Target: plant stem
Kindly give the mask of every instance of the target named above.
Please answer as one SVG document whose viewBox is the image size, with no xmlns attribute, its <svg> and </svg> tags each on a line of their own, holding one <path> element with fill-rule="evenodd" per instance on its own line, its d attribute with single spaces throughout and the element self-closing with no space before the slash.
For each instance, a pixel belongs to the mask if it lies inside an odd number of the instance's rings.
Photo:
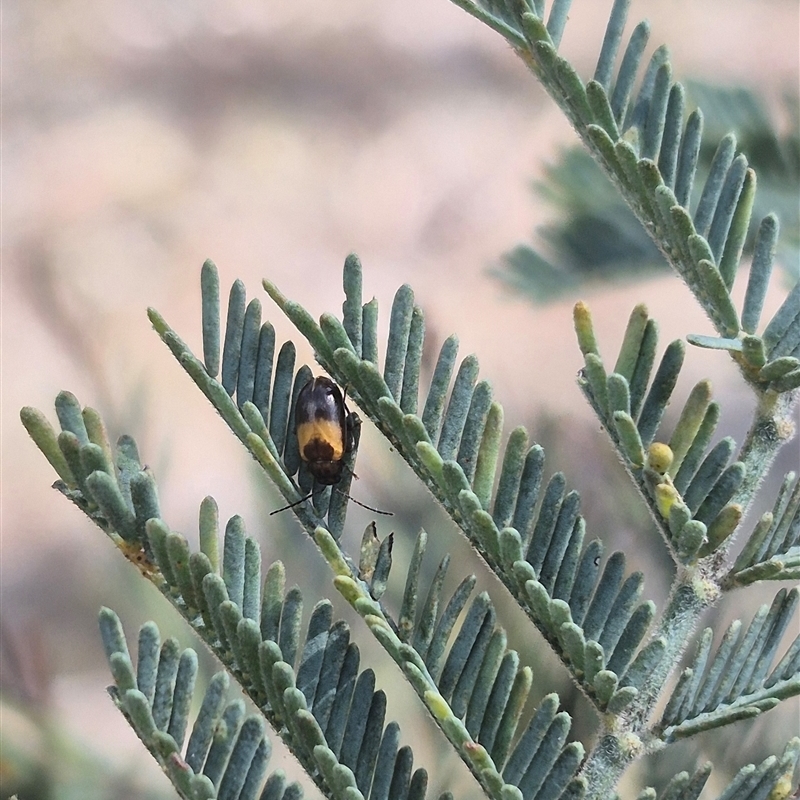
<svg viewBox="0 0 800 800">
<path fill-rule="evenodd" d="M 614 724 L 614 728 L 601 731 L 597 743 L 587 758 L 581 773 L 587 778 L 589 787 L 588 800 L 603 800 L 612 794 L 626 768 L 644 752 L 649 738 L 648 723 L 654 708 L 665 687 L 669 674 L 678 663 L 701 616 L 714 603 L 720 594 L 718 584 L 707 579 L 697 570 L 693 568 L 681 571 L 676 579 L 671 596 L 652 638 L 663 637 L 666 643 L 665 653 L 636 698 L 619 718 L 605 720 Z"/>
<path fill-rule="evenodd" d="M 758 403 L 754 419 L 741 448 L 738 459 L 746 466 L 746 477 L 732 501 L 739 504 L 745 512 L 752 501 L 758 487 L 770 468 L 778 452 L 795 434 L 796 426 L 793 408 L 800 395 L 800 391 L 795 391 L 778 394 L 771 392 L 759 393 Z"/>
<path fill-rule="evenodd" d="M 582 769 L 590 788 L 586 800 L 599 800 L 610 796 L 628 765 L 641 755 L 652 735 L 648 728 L 651 715 L 672 671 L 676 667 L 703 613 L 716 603 L 721 593 L 718 572 L 724 559 L 718 558 L 704 568 L 692 567 L 681 569 L 676 577 L 670 597 L 653 638 L 663 637 L 666 643 L 664 656 L 651 674 L 634 701 L 617 720 L 608 719 Z M 792 410 L 799 392 L 779 394 L 761 393 L 753 422 L 739 453 L 739 459 L 747 468 L 747 476 L 734 500 L 746 510 L 780 449 L 794 435 L 795 425 Z"/>
</svg>

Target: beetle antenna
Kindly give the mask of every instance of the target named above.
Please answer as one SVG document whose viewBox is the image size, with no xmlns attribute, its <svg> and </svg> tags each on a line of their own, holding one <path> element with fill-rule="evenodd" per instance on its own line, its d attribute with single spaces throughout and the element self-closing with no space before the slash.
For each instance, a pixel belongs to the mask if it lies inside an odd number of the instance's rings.
<svg viewBox="0 0 800 800">
<path fill-rule="evenodd" d="M 357 500 L 350 495 L 338 489 L 333 489 L 336 491 L 347 499 L 368 510 L 378 514 L 389 516 L 393 516 L 393 512 L 385 511 L 369 506 Z M 313 497 L 313 492 L 290 504 L 270 512 L 270 516 L 295 507 Z"/>
<path fill-rule="evenodd" d="M 349 500 L 362 507 L 368 510 L 378 514 L 389 516 L 394 516 L 393 512 L 381 510 L 367 505 L 361 502 L 354 498 L 350 495 L 338 489 L 334 490 L 338 492 Z"/>
<path fill-rule="evenodd" d="M 299 500 L 292 503 L 281 508 L 277 509 L 269 513 L 270 517 L 271 516 L 299 505 L 309 499 L 313 496 L 313 492 L 299 499 Z"/>
</svg>

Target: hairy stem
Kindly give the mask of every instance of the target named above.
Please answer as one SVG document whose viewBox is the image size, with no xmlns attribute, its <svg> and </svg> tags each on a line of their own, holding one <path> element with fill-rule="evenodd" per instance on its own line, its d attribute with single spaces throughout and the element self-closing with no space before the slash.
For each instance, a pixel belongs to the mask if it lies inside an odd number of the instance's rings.
<svg viewBox="0 0 800 800">
<path fill-rule="evenodd" d="M 796 404 L 800 391 L 795 391 L 778 394 L 771 392 L 760 393 L 754 419 L 741 448 L 738 458 L 746 467 L 746 477 L 732 501 L 739 504 L 745 512 L 752 501 L 761 482 L 769 470 L 778 452 L 795 435 L 796 427 L 793 409 Z"/>
<path fill-rule="evenodd" d="M 601 730 L 597 743 L 588 756 L 582 771 L 590 786 L 587 800 L 600 800 L 609 796 L 629 765 L 643 754 L 649 738 L 648 721 L 659 698 L 663 692 L 669 675 L 679 661 L 702 614 L 716 601 L 720 594 L 718 584 L 707 579 L 696 569 L 681 570 L 676 580 L 670 598 L 652 638 L 663 637 L 666 643 L 664 655 L 633 702 L 619 718 L 605 720 L 606 730 Z"/>
<path fill-rule="evenodd" d="M 607 720 L 605 729 L 600 732 L 597 743 L 588 756 L 582 771 L 590 787 L 588 798 L 603 798 L 609 795 L 630 763 L 639 757 L 655 731 L 647 730 L 650 718 L 671 672 L 679 665 L 680 659 L 703 613 L 716 603 L 721 593 L 718 578 L 725 559 L 719 556 L 703 570 L 693 567 L 681 570 L 676 577 L 669 600 L 652 638 L 663 637 L 666 643 L 664 657 L 655 668 L 633 703 L 617 720 Z M 781 447 L 791 439 L 796 429 L 792 412 L 798 392 L 781 394 L 761 393 L 753 421 L 739 454 L 739 459 L 747 467 L 747 477 L 734 500 L 746 510 Z"/>
</svg>

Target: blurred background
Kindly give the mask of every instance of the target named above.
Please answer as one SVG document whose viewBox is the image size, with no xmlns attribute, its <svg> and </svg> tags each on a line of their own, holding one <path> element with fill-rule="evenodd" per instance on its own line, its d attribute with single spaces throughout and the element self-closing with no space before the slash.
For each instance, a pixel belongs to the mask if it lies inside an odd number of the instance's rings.
<svg viewBox="0 0 800 800">
<path fill-rule="evenodd" d="M 199 352 L 199 268 L 206 257 L 217 262 L 225 288 L 237 277 L 262 301 L 280 340 L 298 341 L 300 363 L 311 354 L 259 287 L 266 276 L 314 314 L 341 309 L 341 265 L 352 250 L 364 263 L 366 295 L 379 298 L 384 332 L 392 296 L 402 282 L 413 285 L 435 351 L 447 334 L 458 332 L 462 356 L 475 351 L 504 408 L 507 430 L 524 423 L 548 452 L 548 473 L 561 468 L 582 495 L 589 532 L 626 551 L 630 568 L 646 570 L 645 595 L 663 604 L 671 576 L 666 554 L 574 384 L 580 361 L 572 330 L 571 306 L 581 296 L 591 303 L 604 352 L 615 353 L 631 307 L 645 300 L 666 341 L 711 329 L 679 281 L 664 271 L 604 284 L 600 278 L 560 293 L 546 305 L 524 281 L 500 279 L 506 255 L 522 242 L 536 243 L 536 227 L 565 221 L 530 188 L 577 143 L 574 133 L 502 39 L 445 0 L 277 0 L 261 1 L 8 0 L 3 5 L 2 482 L 0 795 L 20 790 L 24 798 L 170 798 L 175 793 L 102 690 L 110 682 L 95 621 L 100 604 L 119 611 L 130 637 L 150 617 L 185 646 L 198 646 L 178 617 L 77 510 L 49 487 L 56 478 L 19 423 L 19 407 L 32 404 L 51 415 L 56 392 L 67 388 L 104 415 L 113 437 L 132 433 L 159 483 L 163 516 L 195 542 L 199 502 L 213 493 L 223 519 L 241 513 L 267 561 L 286 559 L 290 581 L 305 587 L 307 608 L 329 592 L 329 573 L 290 515 L 266 517 L 281 502 L 151 330 L 144 310 L 151 305 Z M 651 47 L 669 43 L 676 77 L 752 89 L 780 135 L 797 135 L 790 109 L 797 104 L 800 14 L 796 0 L 634 0 L 631 17 L 651 19 Z M 395 557 L 404 563 L 419 526 L 429 531 L 429 569 L 447 550 L 454 553 L 451 584 L 477 565 L 463 540 L 384 440 L 364 425 L 356 498 L 396 513 L 379 535 L 396 530 Z M 632 769 L 629 787 L 661 783 L 679 769 L 714 759 L 718 785 L 742 764 L 777 751 L 799 723 L 795 702 L 725 734 L 702 737 Z M 450 785 L 458 797 L 481 796 L 465 769 L 440 746 L 437 732 L 402 686 L 388 710 L 432 774 L 431 796 Z M 535 699 L 556 688 L 576 718 L 575 735 L 588 742 L 596 722 L 542 642 L 513 607 L 504 613 L 510 640 L 536 672 Z M 690 349 L 675 405 L 700 378 L 710 376 L 724 408 L 720 435 L 743 436 L 753 401 L 730 362 L 719 354 Z M 611 2 L 575 0 L 561 49 L 585 77 L 592 75 Z M 715 626 L 752 614 L 778 587 L 741 590 L 713 614 Z M 378 671 L 378 684 L 398 686 L 396 667 L 366 646 L 363 660 Z M 354 547 L 370 514 L 353 506 L 347 534 Z M 778 478 L 799 461 L 795 442 L 772 471 Z M 777 276 L 764 315 L 776 309 L 785 277 Z M 483 575 L 497 605 L 506 603 L 500 585 Z M 301 778 L 300 768 L 288 758 L 290 777 Z M 788 193 L 797 209 L 797 184 Z M 343 603 L 336 614 L 352 619 Z"/>
</svg>

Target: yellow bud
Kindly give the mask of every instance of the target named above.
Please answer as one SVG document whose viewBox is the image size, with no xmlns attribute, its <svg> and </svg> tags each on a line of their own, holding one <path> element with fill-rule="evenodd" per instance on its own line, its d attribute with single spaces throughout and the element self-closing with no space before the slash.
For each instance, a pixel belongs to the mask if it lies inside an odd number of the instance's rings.
<svg viewBox="0 0 800 800">
<path fill-rule="evenodd" d="M 671 506 L 681 498 L 678 492 L 670 483 L 659 484 L 655 489 L 656 504 L 660 514 L 664 519 L 668 520 Z"/>
<path fill-rule="evenodd" d="M 647 465 L 654 471 L 661 475 L 666 473 L 673 461 L 673 453 L 671 449 L 667 444 L 659 442 L 655 442 L 648 448 Z"/>
</svg>

